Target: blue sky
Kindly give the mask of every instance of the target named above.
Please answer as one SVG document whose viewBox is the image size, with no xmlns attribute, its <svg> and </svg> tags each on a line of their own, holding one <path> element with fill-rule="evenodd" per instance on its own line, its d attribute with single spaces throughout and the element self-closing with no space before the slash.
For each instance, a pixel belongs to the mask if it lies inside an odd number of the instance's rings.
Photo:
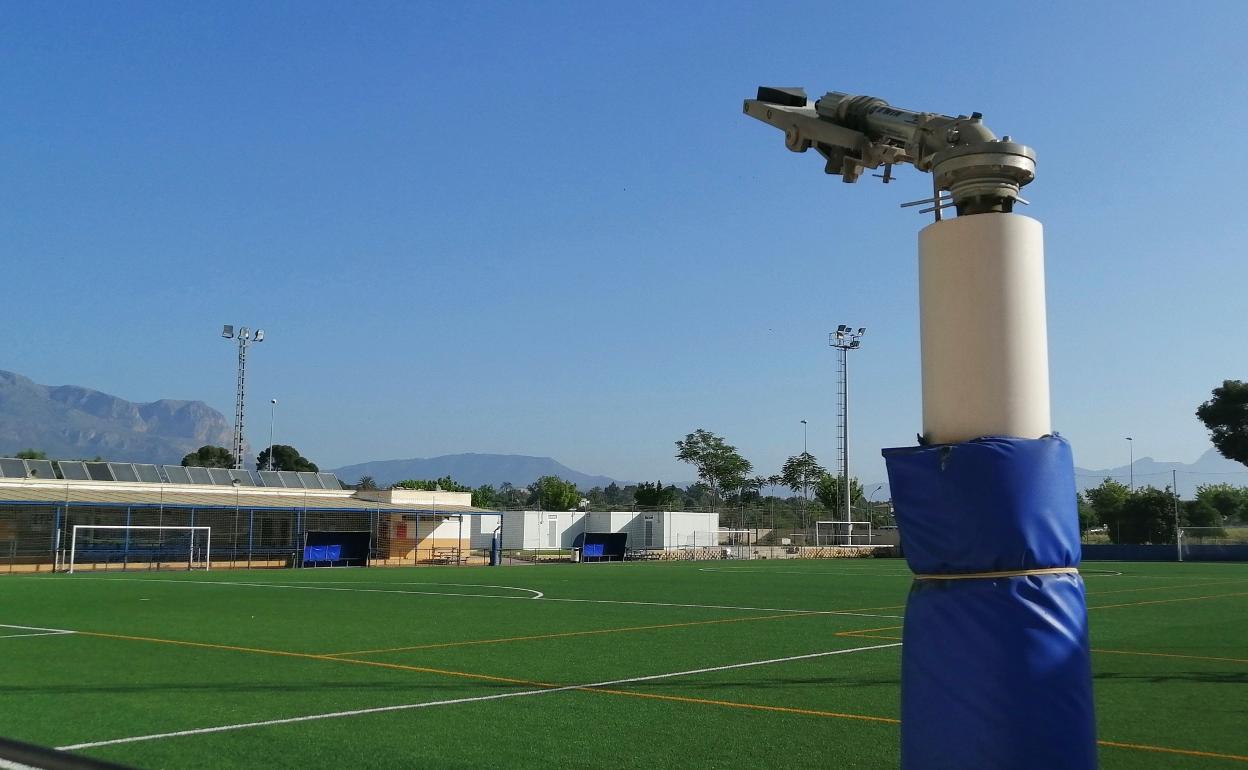
<svg viewBox="0 0 1248 770">
<path fill-rule="evenodd" d="M 940 18 L 932 3 L 831 5 L 827 3 L 0 3 L 4 139 L 0 144 L 0 246 L 7 324 L 0 365 L 47 384 L 82 384 L 135 400 L 198 398 L 232 414 L 234 348 L 219 337 L 221 323 L 264 327 L 269 338 L 249 358 L 250 442 L 267 442 L 269 397 L 280 399 L 276 436 L 324 465 L 471 451 L 550 455 L 579 470 L 625 478 L 691 478 L 672 457 L 674 440 L 701 426 L 725 436 L 766 473 L 800 450 L 805 418 L 812 453 L 835 462 L 835 360 L 826 336 L 840 322 L 869 327 L 862 349 L 852 354 L 852 473 L 883 481 L 880 447 L 911 444 L 920 424 L 916 235 L 928 219 L 896 204 L 925 195 L 928 179 L 907 168 L 897 184 L 842 185 L 815 156 L 787 153 L 777 132 L 739 113 L 760 83 L 877 95 L 901 107 L 953 114 L 983 111 L 987 125 L 1037 149 L 1039 178 L 1024 192 L 1046 232 L 1054 421 L 1086 468 L 1126 464 L 1126 435 L 1136 436 L 1136 456 L 1192 461 L 1210 445 L 1192 411 L 1223 378 L 1244 378 L 1247 217 L 1241 213 L 1248 97 L 1241 42 L 1248 10 L 1241 2 L 961 4 Z"/>
</svg>

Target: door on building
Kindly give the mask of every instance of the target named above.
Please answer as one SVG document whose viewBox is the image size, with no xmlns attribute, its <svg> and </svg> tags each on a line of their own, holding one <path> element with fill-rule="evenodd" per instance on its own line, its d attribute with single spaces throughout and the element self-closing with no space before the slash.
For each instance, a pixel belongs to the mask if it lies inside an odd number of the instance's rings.
<svg viewBox="0 0 1248 770">
<path fill-rule="evenodd" d="M 552 548 L 556 548 L 560 545 L 558 541 L 558 523 L 557 516 L 553 515 L 550 515 L 548 525 L 548 546 Z"/>
<path fill-rule="evenodd" d="M 649 548 L 654 546 L 654 516 L 645 516 L 644 521 L 644 542 L 646 547 Z"/>
</svg>

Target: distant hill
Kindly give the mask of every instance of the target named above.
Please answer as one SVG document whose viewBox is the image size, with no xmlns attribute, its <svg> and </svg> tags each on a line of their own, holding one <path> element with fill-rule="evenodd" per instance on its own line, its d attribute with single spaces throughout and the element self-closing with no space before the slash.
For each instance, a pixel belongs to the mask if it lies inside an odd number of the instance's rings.
<svg viewBox="0 0 1248 770">
<path fill-rule="evenodd" d="M 1150 457 L 1138 458 L 1134 464 L 1134 481 L 1136 488 L 1151 486 L 1161 489 L 1171 486 L 1172 471 L 1176 471 L 1177 490 L 1181 498 L 1189 499 L 1195 496 L 1197 486 L 1208 484 L 1228 483 L 1237 486 L 1248 486 L 1248 467 L 1222 457 L 1216 449 L 1210 448 L 1193 463 L 1158 461 Z M 1076 481 L 1079 491 L 1098 486 L 1107 476 L 1127 485 L 1131 480 L 1131 465 L 1125 465 L 1106 469 L 1090 470 L 1076 467 Z"/>
<path fill-rule="evenodd" d="M 465 453 L 428 458 L 415 458 L 403 460 L 379 460 L 341 467 L 334 470 L 339 479 L 351 485 L 364 476 L 371 476 L 378 485 L 383 487 L 405 479 L 433 479 L 449 476 L 459 483 L 474 487 L 490 484 L 496 487 L 507 481 L 517 487 L 526 486 L 543 476 L 553 475 L 575 483 L 581 490 L 586 491 L 596 486 L 604 487 L 613 482 L 612 478 L 586 474 L 572 469 L 548 457 L 500 454 Z"/>
<path fill-rule="evenodd" d="M 1158 461 L 1148 456 L 1134 461 L 1134 482 L 1137 489 L 1148 485 L 1162 490 L 1172 484 L 1172 471 L 1178 471 L 1174 475 L 1180 499 L 1194 498 L 1198 485 L 1226 483 L 1236 486 L 1248 486 L 1248 467 L 1222 457 L 1216 449 L 1210 448 L 1193 463 L 1185 463 L 1170 461 Z M 1107 477 L 1128 485 L 1131 480 L 1131 465 L 1123 465 L 1104 469 L 1090 469 L 1075 467 L 1077 489 L 1081 492 L 1100 485 Z M 891 495 L 889 485 L 885 483 L 880 491 L 872 496 L 872 500 L 887 500 Z M 878 484 L 868 484 L 865 488 L 869 491 L 874 489 Z"/>
<path fill-rule="evenodd" d="M 70 385 L 56 386 L 41 385 L 19 374 L 0 370 L 0 456 L 8 456 L 27 448 L 41 450 L 54 459 L 90 458 L 98 456 L 110 461 L 176 464 L 186 454 L 205 444 L 228 446 L 232 444 L 233 428 L 222 414 L 201 401 L 163 400 L 147 403 L 136 403 L 88 388 Z"/>
</svg>

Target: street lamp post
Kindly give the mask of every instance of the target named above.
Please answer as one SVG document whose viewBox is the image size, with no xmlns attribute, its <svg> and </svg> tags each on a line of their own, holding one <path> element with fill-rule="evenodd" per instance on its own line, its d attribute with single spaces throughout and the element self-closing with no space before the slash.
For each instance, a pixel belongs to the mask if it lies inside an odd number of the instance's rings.
<svg viewBox="0 0 1248 770">
<path fill-rule="evenodd" d="M 1129 444 L 1129 487 L 1132 492 L 1134 491 L 1134 470 L 1133 447 L 1133 437 L 1124 437 Z"/>
<path fill-rule="evenodd" d="M 234 469 L 242 469 L 243 465 L 242 458 L 244 447 L 245 379 L 246 351 L 250 342 L 261 343 L 264 339 L 264 331 L 258 328 L 253 332 L 247 327 L 241 327 L 235 335 L 234 325 L 223 325 L 222 338 L 238 340 L 238 362 L 236 388 L 236 401 L 234 434 L 233 439 Z"/>
<path fill-rule="evenodd" d="M 849 527 L 848 522 L 852 521 L 852 508 L 848 460 L 849 456 L 848 433 L 848 388 L 847 351 L 859 348 L 861 344 L 860 340 L 867 328 L 861 326 L 855 331 L 850 325 L 840 324 L 836 331 L 829 334 L 829 344 L 839 351 L 839 433 L 840 471 L 846 523 L 848 533 Z"/>
<path fill-rule="evenodd" d="M 278 402 L 276 398 L 271 398 L 271 414 L 270 435 L 269 448 L 267 460 L 268 470 L 273 471 L 273 457 L 274 435 L 275 413 L 275 409 Z"/>
</svg>

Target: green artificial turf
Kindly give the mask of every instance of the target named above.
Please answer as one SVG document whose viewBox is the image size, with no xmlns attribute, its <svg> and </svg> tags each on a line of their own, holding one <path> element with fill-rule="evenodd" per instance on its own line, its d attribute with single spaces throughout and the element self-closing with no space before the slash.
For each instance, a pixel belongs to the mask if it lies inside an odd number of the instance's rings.
<svg viewBox="0 0 1248 770">
<path fill-rule="evenodd" d="M 71 630 L 73 634 L 0 638 L 0 735 L 55 746 L 385 707 L 476 700 L 164 738 L 84 749 L 82 753 L 141 767 L 757 767 L 761 766 L 894 767 L 898 761 L 899 624 L 911 575 L 896 559 L 448 567 L 408 569 L 91 573 L 0 578 L 0 623 Z M 1086 564 L 1102 767 L 1110 768 L 1210 767 L 1248 762 L 1248 734 L 1241 728 L 1248 709 L 1248 564 Z M 556 688 L 691 671 L 679 676 L 552 692 Z M 710 671 L 695 670 L 791 657 L 792 661 Z M 813 658 L 797 656 L 872 648 Z"/>
</svg>

